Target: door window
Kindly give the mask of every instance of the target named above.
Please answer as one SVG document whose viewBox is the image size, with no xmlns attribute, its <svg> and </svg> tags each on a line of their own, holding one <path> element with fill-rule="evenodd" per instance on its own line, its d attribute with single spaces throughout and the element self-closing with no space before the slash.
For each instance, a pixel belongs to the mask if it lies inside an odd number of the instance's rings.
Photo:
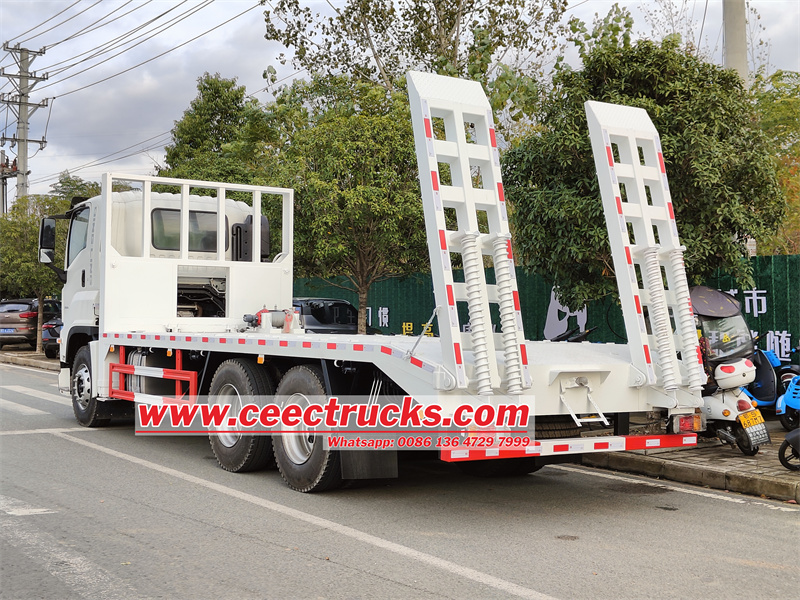
<svg viewBox="0 0 800 600">
<path fill-rule="evenodd" d="M 70 226 L 67 251 L 67 266 L 69 266 L 82 250 L 86 247 L 89 219 L 89 206 L 73 215 Z"/>
</svg>

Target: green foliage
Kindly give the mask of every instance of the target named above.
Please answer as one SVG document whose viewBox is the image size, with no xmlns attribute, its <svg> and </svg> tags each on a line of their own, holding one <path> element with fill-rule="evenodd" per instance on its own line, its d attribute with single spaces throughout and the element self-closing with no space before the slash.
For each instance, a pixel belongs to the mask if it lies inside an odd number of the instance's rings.
<svg viewBox="0 0 800 600">
<path fill-rule="evenodd" d="M 184 114 L 181 120 L 176 122 L 172 132 L 172 143 L 166 147 L 166 168 L 158 170 L 160 175 L 167 176 L 185 176 L 175 174 L 174 170 L 180 168 L 188 172 L 192 172 L 191 163 L 196 160 L 208 167 L 209 161 L 208 155 L 220 152 L 223 145 L 235 139 L 243 123 L 247 105 L 244 86 L 236 86 L 236 79 L 224 79 L 218 74 L 212 75 L 206 73 L 198 79 L 198 94 Z M 202 171 L 202 164 L 195 170 Z"/>
<path fill-rule="evenodd" d="M 0 217 L 0 297 L 38 297 L 40 307 L 39 322 L 39 333 L 42 325 L 42 301 L 45 296 L 59 294 L 62 285 L 51 270 L 38 262 L 38 238 L 39 224 L 42 217 L 65 212 L 69 207 L 69 202 L 66 198 L 47 195 L 32 195 L 18 198 L 9 211 Z M 41 352 L 41 333 L 37 337 L 37 350 Z M 59 259 L 63 261 L 63 254 Z"/>
<path fill-rule="evenodd" d="M 278 0 L 267 4 L 271 7 L 265 13 L 266 39 L 279 42 L 294 53 L 290 60 L 296 68 L 326 77 L 343 74 L 356 80 L 377 82 L 388 90 L 402 88 L 406 71 L 413 69 L 476 80 L 482 83 L 498 116 L 501 131 L 525 122 L 525 115 L 530 114 L 540 92 L 536 77 L 541 75 L 548 58 L 560 48 L 559 39 L 564 30 L 561 20 L 567 5 L 566 0 L 500 0 L 489 2 L 474 0 L 410 0 L 401 4 L 386 0 L 348 0 L 333 16 L 323 17 L 299 0 Z M 273 69 L 265 71 L 265 77 L 274 81 Z M 289 58 L 282 54 L 279 61 L 284 65 Z"/>
<path fill-rule="evenodd" d="M 778 71 L 770 76 L 757 75 L 753 88 L 760 125 L 771 145 L 776 158 L 778 178 L 786 197 L 788 210 L 777 234 L 759 246 L 759 254 L 800 254 L 800 72 Z"/>
<path fill-rule="evenodd" d="M 295 264 L 298 275 L 331 278 L 343 275 L 359 297 L 359 330 L 365 333 L 367 299 L 370 286 L 379 280 L 428 269 L 425 232 L 410 117 L 406 99 L 402 94 L 388 92 L 378 84 L 353 82 L 346 78 L 325 78 L 306 83 L 298 83 L 282 93 L 275 111 L 294 114 L 291 143 L 281 146 L 279 173 L 281 184 L 295 188 Z M 300 113 L 308 119 L 305 127 L 297 127 Z"/>
<path fill-rule="evenodd" d="M 676 40 L 668 39 L 660 46 L 644 40 L 628 47 L 617 43 L 596 45 L 586 52 L 581 72 L 562 66 L 557 70 L 552 91 L 539 116 L 542 128 L 504 156 L 504 175 L 513 216 L 518 254 L 526 267 L 557 283 L 561 301 L 575 309 L 588 300 L 617 294 L 583 105 L 587 99 L 645 108 L 659 131 L 682 243 L 687 247 L 685 258 L 689 278 L 698 283 L 708 278 L 718 269 L 729 271 L 743 288 L 752 284 L 752 268 L 746 259 L 745 238 L 762 240 L 780 224 L 785 204 L 767 142 L 759 127 L 757 117 L 737 75 L 678 50 Z"/>
</svg>

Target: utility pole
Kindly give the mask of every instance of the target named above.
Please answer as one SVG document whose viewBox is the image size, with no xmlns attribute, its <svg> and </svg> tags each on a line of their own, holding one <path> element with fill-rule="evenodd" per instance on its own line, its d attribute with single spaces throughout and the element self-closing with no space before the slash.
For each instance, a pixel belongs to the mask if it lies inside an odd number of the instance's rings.
<svg viewBox="0 0 800 600">
<path fill-rule="evenodd" d="M 746 87 L 750 85 L 747 53 L 746 24 L 746 7 L 745 0 L 723 0 L 724 53 L 724 66 L 737 71 Z"/>
<path fill-rule="evenodd" d="M 47 100 L 37 103 L 31 103 L 28 98 L 35 84 L 48 78 L 47 74 L 40 76 L 30 70 L 30 65 L 33 59 L 44 54 L 44 49 L 37 51 L 21 48 L 18 43 L 13 47 L 6 41 L 2 49 L 12 54 L 20 72 L 13 74 L 6 73 L 4 68 L 0 68 L 0 75 L 9 79 L 16 90 L 16 95 L 8 94 L 0 94 L 0 102 L 8 105 L 17 118 L 17 129 L 16 134 L 10 138 L 4 135 L 0 137 L 0 145 L 4 146 L 6 141 L 11 142 L 11 147 L 18 145 L 16 164 L 17 168 L 15 173 L 17 180 L 16 197 L 19 198 L 28 194 L 28 142 L 38 143 L 41 149 L 45 147 L 46 141 L 44 137 L 40 140 L 29 140 L 29 119 L 38 108 L 47 106 Z M 4 182 L 6 175 L 3 170 Z"/>
</svg>

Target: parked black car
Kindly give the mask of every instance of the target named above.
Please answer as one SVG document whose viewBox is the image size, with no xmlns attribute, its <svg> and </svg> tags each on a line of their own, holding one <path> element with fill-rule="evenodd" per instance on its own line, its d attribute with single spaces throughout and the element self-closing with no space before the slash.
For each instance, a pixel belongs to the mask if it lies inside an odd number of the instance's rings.
<svg viewBox="0 0 800 600">
<path fill-rule="evenodd" d="M 0 301 L 0 346 L 11 344 L 28 343 L 35 347 L 37 335 L 38 319 L 38 299 L 26 298 L 28 299 L 8 299 Z M 60 302 L 56 300 L 45 300 L 43 320 L 47 321 L 61 315 L 61 309 Z"/>
<path fill-rule="evenodd" d="M 323 298 L 293 298 L 293 308 L 300 313 L 301 324 L 307 332 L 325 334 L 357 334 L 357 323 L 358 313 L 355 307 L 348 301 L 339 299 Z"/>
<path fill-rule="evenodd" d="M 58 341 L 63 323 L 61 317 L 56 317 L 43 325 L 42 330 L 42 340 L 43 350 L 47 358 L 53 359 L 59 357 L 59 346 Z"/>
</svg>

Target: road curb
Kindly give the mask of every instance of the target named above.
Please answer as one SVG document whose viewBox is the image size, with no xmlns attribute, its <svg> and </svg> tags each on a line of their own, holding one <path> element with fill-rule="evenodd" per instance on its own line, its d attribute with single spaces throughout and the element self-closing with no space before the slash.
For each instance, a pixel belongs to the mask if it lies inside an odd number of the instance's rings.
<svg viewBox="0 0 800 600">
<path fill-rule="evenodd" d="M 768 475 L 756 475 L 730 470 L 717 469 L 646 456 L 622 452 L 606 453 L 584 454 L 582 464 L 593 467 L 638 474 L 717 489 L 757 496 L 764 496 L 781 500 L 793 500 L 800 503 L 800 480 L 791 483 Z"/>
<path fill-rule="evenodd" d="M 56 360 L 52 360 L 45 358 L 36 356 L 20 355 L 5 353 L 0 353 L 0 363 L 12 364 L 31 367 L 56 372 L 60 371 L 60 363 Z"/>
</svg>

